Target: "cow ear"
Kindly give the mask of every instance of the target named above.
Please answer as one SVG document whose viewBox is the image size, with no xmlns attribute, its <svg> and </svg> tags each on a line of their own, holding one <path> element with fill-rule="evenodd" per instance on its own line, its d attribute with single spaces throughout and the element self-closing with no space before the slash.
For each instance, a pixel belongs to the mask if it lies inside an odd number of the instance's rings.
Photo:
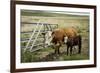
<svg viewBox="0 0 100 73">
<path fill-rule="evenodd" d="M 47 33 L 43 32 L 40 34 L 44 35 Z"/>
<path fill-rule="evenodd" d="M 51 34 L 53 35 L 54 34 L 54 30 Z"/>
</svg>

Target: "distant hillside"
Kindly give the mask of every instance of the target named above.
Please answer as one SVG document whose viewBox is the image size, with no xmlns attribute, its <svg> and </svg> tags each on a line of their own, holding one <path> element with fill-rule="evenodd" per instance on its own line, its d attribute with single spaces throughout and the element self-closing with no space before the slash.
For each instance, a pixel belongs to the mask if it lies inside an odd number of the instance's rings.
<svg viewBox="0 0 100 73">
<path fill-rule="evenodd" d="M 76 15 L 66 14 L 61 13 L 63 14 L 60 13 L 56 13 L 55 11 L 41 11 L 37 10 L 39 11 L 35 10 L 21 10 L 21 15 L 24 16 L 35 16 L 39 17 L 37 16 L 50 17 L 88 17 L 86 16 Z"/>
</svg>

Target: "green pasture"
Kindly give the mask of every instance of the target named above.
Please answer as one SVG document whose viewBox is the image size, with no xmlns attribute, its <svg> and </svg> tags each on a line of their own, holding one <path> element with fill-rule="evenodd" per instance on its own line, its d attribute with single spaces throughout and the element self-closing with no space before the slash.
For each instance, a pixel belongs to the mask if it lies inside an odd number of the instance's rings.
<svg viewBox="0 0 100 73">
<path fill-rule="evenodd" d="M 54 54 L 54 49 L 50 48 L 43 48 L 45 49 L 41 49 L 34 52 L 30 52 L 30 51 L 23 52 L 23 49 L 21 52 L 21 56 L 22 54 L 21 58 L 21 62 L 25 63 L 26 62 L 39 62 L 52 61 L 63 61 L 76 60 L 84 60 L 89 59 L 88 54 L 82 54 L 84 53 L 80 54 L 74 54 L 70 56 L 69 54 L 68 56 L 66 52 L 62 52 L 62 53 L 58 55 L 59 54 Z"/>
</svg>

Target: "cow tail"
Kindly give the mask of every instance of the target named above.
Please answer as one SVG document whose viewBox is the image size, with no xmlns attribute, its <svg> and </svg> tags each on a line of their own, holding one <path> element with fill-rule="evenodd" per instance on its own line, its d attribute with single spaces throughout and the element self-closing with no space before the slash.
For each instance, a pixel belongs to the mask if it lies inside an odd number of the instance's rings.
<svg viewBox="0 0 100 73">
<path fill-rule="evenodd" d="M 83 36 L 79 35 L 79 52 L 77 53 L 81 53 L 82 43 L 82 37 Z"/>
</svg>

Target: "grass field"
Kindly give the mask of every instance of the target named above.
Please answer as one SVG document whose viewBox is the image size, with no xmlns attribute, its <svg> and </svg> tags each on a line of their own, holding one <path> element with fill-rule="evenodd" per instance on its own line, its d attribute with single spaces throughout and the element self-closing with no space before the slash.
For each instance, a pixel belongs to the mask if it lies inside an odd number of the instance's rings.
<svg viewBox="0 0 100 73">
<path fill-rule="evenodd" d="M 52 12 L 38 11 L 32 11 L 22 10 L 21 13 L 21 22 L 37 22 L 39 21 L 43 23 L 58 24 L 58 28 L 69 27 L 75 27 L 78 31 L 81 36 L 82 34 L 82 53 L 80 54 L 75 54 L 77 53 L 77 49 L 75 52 L 74 51 L 72 56 L 67 55 L 66 52 L 66 47 L 64 44 L 60 49 L 61 54 L 59 55 L 54 54 L 54 49 L 50 48 L 46 48 L 42 49 L 32 52 L 28 51 L 28 50 L 25 52 L 24 53 L 22 48 L 21 51 L 21 62 L 25 63 L 26 62 L 36 62 L 51 61 L 62 61 L 77 60 L 85 60 L 89 59 L 89 16 L 72 15 L 66 14 L 58 14 L 53 12 L 52 14 Z M 28 24 L 21 24 L 21 32 L 33 31 L 32 30 L 36 27 Z M 21 39 L 28 38 L 32 35 L 26 34 L 28 35 L 26 35 L 21 34 Z M 24 43 L 21 43 L 21 46 L 25 46 L 26 43 L 22 44 Z M 37 44 L 39 44 L 38 42 Z"/>
</svg>

